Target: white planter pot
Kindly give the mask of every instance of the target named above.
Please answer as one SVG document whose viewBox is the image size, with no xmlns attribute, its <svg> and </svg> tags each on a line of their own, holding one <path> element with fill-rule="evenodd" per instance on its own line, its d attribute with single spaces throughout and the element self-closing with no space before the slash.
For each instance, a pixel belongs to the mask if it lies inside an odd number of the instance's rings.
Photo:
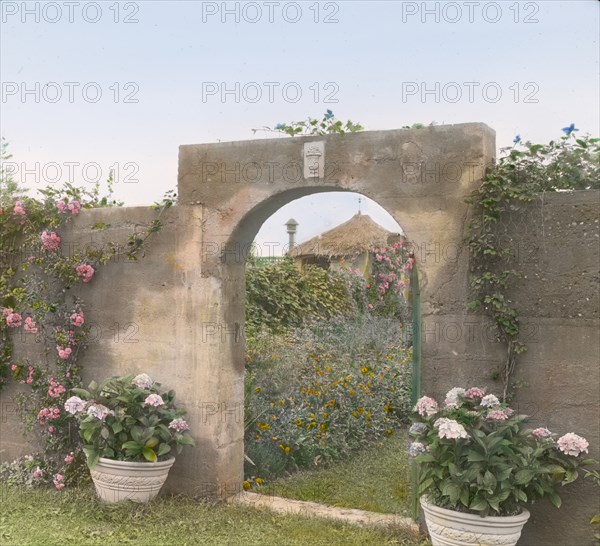
<svg viewBox="0 0 600 546">
<path fill-rule="evenodd" d="M 524 508 L 520 515 L 503 517 L 495 516 L 482 517 L 478 515 L 465 513 L 442 508 L 428 503 L 425 497 L 421 497 L 420 502 L 424 513 L 427 526 L 433 546 L 512 546 L 516 545 L 521 535 L 521 530 L 531 515 Z"/>
<path fill-rule="evenodd" d="M 137 502 L 147 502 L 156 497 L 166 479 L 171 467 L 176 459 L 172 457 L 167 460 L 155 463 L 143 462 L 119 461 L 110 459 L 100 458 L 96 466 L 89 471 L 94 482 L 98 497 L 105 502 L 113 503 L 125 500 L 131 500 Z"/>
</svg>

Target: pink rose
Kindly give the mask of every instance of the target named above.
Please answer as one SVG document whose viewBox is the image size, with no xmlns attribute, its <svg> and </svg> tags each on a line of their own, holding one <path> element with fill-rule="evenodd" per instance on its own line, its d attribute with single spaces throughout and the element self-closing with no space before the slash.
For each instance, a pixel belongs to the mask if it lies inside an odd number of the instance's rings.
<svg viewBox="0 0 600 546">
<path fill-rule="evenodd" d="M 22 322 L 22 318 L 20 314 L 11 312 L 11 313 L 7 315 L 5 320 L 6 324 L 9 328 L 15 328 L 21 326 Z"/>
<path fill-rule="evenodd" d="M 82 326 L 84 323 L 84 314 L 81 312 L 77 313 L 75 313 L 71 314 L 70 319 L 72 324 L 77 327 Z"/>
<path fill-rule="evenodd" d="M 81 209 L 81 205 L 78 200 L 74 200 L 67 205 L 67 209 L 70 211 L 73 216 L 78 214 Z"/>
<path fill-rule="evenodd" d="M 86 283 L 90 282 L 93 276 L 95 271 L 93 267 L 87 264 L 81 264 L 75 268 L 78 276 L 82 278 L 83 282 Z"/>
<path fill-rule="evenodd" d="M 26 212 L 23 206 L 23 205 L 22 201 L 16 201 L 16 202 L 13 209 L 14 214 L 22 216 L 26 216 Z"/>
<path fill-rule="evenodd" d="M 56 206 L 57 208 L 59 213 L 65 213 L 66 211 L 66 203 L 65 205 L 64 201 L 58 201 L 56 202 Z"/>
<path fill-rule="evenodd" d="M 33 473 L 33 477 L 35 478 L 39 478 L 42 476 L 43 472 L 38 466 L 34 472 Z"/>
<path fill-rule="evenodd" d="M 63 360 L 67 360 L 70 356 L 73 350 L 69 347 L 63 348 L 59 346 L 56 346 L 56 348 L 59 358 Z"/>
<path fill-rule="evenodd" d="M 40 235 L 43 247 L 47 250 L 57 250 L 60 245 L 61 239 L 56 232 L 49 232 L 45 230 Z"/>
<path fill-rule="evenodd" d="M 38 331 L 37 325 L 29 315 L 25 320 L 24 327 L 25 332 L 32 333 L 37 333 Z"/>
</svg>

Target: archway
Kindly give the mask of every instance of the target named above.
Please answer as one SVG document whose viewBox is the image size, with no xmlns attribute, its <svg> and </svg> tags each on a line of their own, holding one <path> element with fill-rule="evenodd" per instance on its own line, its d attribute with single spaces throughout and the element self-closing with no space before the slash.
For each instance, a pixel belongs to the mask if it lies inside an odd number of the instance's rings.
<svg viewBox="0 0 600 546">
<path fill-rule="evenodd" d="M 441 319 L 464 320 L 467 291 L 468 260 L 463 250 L 463 235 L 468 215 L 467 195 L 478 186 L 487 166 L 493 162 L 495 147 L 494 132 L 482 123 L 412 129 L 272 140 L 181 146 L 179 172 L 180 219 L 189 226 L 180 233 L 176 251 L 183 263 L 187 297 L 180 303 L 188 345 L 183 353 L 193 360 L 186 381 L 179 388 L 186 400 L 195 400 L 188 408 L 198 448 L 183 458 L 170 483 L 179 490 L 222 499 L 239 491 L 243 477 L 243 409 L 244 342 L 242 337 L 245 252 L 265 219 L 285 203 L 312 193 L 330 191 L 353 191 L 366 195 L 382 205 L 403 227 L 409 240 L 415 245 L 421 292 L 422 331 L 428 332 L 427 324 Z M 438 362 L 459 362 L 460 353 L 437 339 L 422 335 L 422 378 Z"/>
</svg>

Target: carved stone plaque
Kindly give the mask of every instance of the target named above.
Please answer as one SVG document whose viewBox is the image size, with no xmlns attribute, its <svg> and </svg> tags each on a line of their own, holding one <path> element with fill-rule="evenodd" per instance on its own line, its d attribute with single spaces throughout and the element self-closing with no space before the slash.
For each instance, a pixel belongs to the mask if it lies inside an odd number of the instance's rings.
<svg viewBox="0 0 600 546">
<path fill-rule="evenodd" d="M 325 155 L 324 156 L 325 144 L 323 140 L 319 142 L 313 142 L 305 143 L 303 152 L 304 160 L 304 178 L 308 179 L 312 178 L 323 179 L 324 175 Z"/>
</svg>

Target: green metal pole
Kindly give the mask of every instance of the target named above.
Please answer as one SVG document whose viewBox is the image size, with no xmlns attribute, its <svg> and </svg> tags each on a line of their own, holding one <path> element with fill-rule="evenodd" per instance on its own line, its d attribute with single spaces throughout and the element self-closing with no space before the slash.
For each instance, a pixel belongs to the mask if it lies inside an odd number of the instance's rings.
<svg viewBox="0 0 600 546">
<path fill-rule="evenodd" d="M 420 396 L 421 390 L 421 318 L 419 277 L 416 264 L 414 264 L 411 274 L 412 323 L 413 331 L 412 375 L 411 396 L 411 404 L 413 408 Z M 411 482 L 412 486 L 411 505 L 412 518 L 417 522 L 420 514 L 420 508 L 418 492 L 419 476 L 419 466 L 413 461 L 411 465 Z"/>
</svg>

